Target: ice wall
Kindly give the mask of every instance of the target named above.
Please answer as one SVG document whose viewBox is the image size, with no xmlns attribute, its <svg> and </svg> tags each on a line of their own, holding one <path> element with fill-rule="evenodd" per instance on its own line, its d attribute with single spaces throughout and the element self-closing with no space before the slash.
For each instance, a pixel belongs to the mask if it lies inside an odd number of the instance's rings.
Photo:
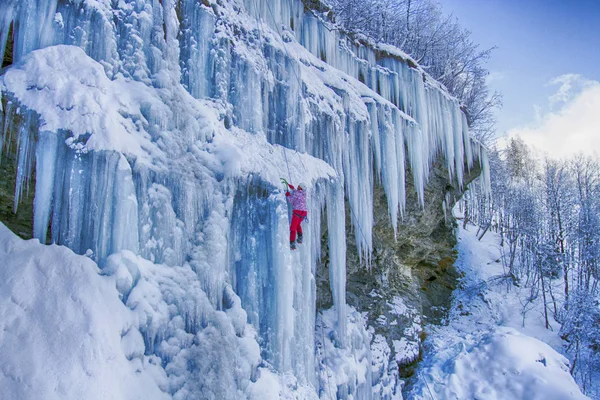
<svg viewBox="0 0 600 400">
<path fill-rule="evenodd" d="M 4 48 L 11 22 L 15 28 L 14 65 L 1 77 L 3 149 L 16 138 L 19 161 L 15 208 L 35 169 L 35 237 L 66 245 L 81 254 L 88 252 L 103 267 L 110 255 L 128 250 L 155 264 L 190 267 L 212 310 L 220 311 L 238 298 L 260 345 L 262 360 L 279 373 L 290 373 L 302 384 L 320 388 L 315 365 L 315 271 L 320 261 L 322 219 L 327 227 L 331 288 L 336 309 L 336 346 L 347 349 L 345 293 L 345 208 L 349 212 L 360 254 L 368 265 L 372 250 L 373 186 L 379 181 L 387 195 L 391 229 L 397 230 L 405 205 L 405 180 L 408 167 L 421 204 L 431 165 L 437 157 L 444 157 L 451 178 L 462 184 L 463 172 L 477 161 L 485 164 L 485 150 L 469 138 L 466 120 L 456 101 L 400 51 L 350 40 L 308 11 L 299 0 L 251 0 L 237 1 L 155 0 L 7 1 L 0 4 L 0 48 Z M 287 238 L 289 213 L 278 178 L 309 183 L 310 206 L 306 240 L 299 252 L 290 252 Z M 160 327 L 143 330 L 148 351 L 168 359 L 159 346 L 177 334 Z M 187 330 L 196 333 L 201 326 L 216 324 L 211 313 L 199 312 Z M 358 386 L 340 382 L 339 391 Z"/>
</svg>

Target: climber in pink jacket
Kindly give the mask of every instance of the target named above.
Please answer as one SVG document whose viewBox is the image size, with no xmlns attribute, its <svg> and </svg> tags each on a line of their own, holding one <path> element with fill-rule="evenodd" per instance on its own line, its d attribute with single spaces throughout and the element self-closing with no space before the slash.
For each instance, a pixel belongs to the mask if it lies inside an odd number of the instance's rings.
<svg viewBox="0 0 600 400">
<path fill-rule="evenodd" d="M 293 214 L 290 229 L 290 247 L 292 250 L 296 250 L 296 243 L 301 244 L 303 240 L 303 236 L 301 224 L 303 220 L 307 218 L 306 191 L 306 184 L 302 183 L 298 184 L 298 188 L 296 189 L 284 179 L 281 180 L 287 185 L 286 195 L 292 206 Z M 296 235 L 298 236 L 296 242 Z"/>
</svg>

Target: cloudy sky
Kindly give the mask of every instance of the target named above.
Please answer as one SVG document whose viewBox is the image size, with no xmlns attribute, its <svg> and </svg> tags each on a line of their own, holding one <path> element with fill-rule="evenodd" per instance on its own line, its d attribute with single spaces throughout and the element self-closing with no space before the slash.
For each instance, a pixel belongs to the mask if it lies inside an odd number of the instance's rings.
<svg viewBox="0 0 600 400">
<path fill-rule="evenodd" d="M 498 113 L 498 136 L 504 138 L 518 135 L 527 143 L 558 157 L 565 157 L 580 152 L 600 155 L 600 0 L 440 0 L 445 12 L 454 14 L 463 26 L 471 31 L 473 39 L 484 48 L 498 46 L 487 65 L 490 71 L 489 84 L 492 89 L 501 92 L 504 97 L 504 107 Z"/>
</svg>

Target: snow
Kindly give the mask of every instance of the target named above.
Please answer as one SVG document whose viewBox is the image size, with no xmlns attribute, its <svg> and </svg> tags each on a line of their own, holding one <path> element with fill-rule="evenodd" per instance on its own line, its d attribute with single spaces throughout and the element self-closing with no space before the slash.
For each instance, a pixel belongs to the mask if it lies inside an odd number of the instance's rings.
<svg viewBox="0 0 600 400">
<path fill-rule="evenodd" d="M 410 393 L 411 399 L 451 399 L 474 398 L 497 399 L 586 399 L 570 374 L 570 364 L 568 359 L 559 353 L 562 343 L 557 333 L 560 326 L 552 320 L 552 330 L 545 329 L 542 316 L 525 312 L 528 308 L 523 306 L 526 296 L 525 289 L 515 287 L 508 281 L 500 261 L 499 236 L 489 231 L 480 242 L 472 225 L 465 231 L 461 226 L 458 231 L 458 247 L 459 255 L 456 265 L 459 271 L 464 273 L 459 289 L 455 290 L 452 306 L 445 326 L 427 328 L 429 335 L 425 343 L 425 357 L 418 370 L 418 378 Z"/>
<path fill-rule="evenodd" d="M 86 143 L 87 150 L 114 150 L 144 158 L 156 146 L 136 128 L 134 120 L 142 118 L 140 110 L 142 103 L 158 105 L 148 87 L 140 82 L 130 81 L 120 78 L 113 80 L 108 79 L 102 66 L 87 56 L 82 49 L 73 46 L 57 45 L 42 51 L 31 52 L 24 56 L 21 63 L 9 69 L 2 77 L 4 89 L 15 96 L 27 108 L 38 111 L 42 120 L 38 129 L 43 131 L 56 132 L 60 130 L 68 130 L 72 132 L 74 141 L 87 134 L 92 135 Z"/>
<path fill-rule="evenodd" d="M 371 352 L 370 343 L 373 335 L 366 328 L 365 315 L 357 311 L 353 307 L 347 306 L 346 314 L 347 318 L 344 333 L 348 340 L 348 345 L 343 347 L 339 346 L 339 329 L 335 329 L 337 318 L 335 310 L 331 309 L 324 311 L 317 316 L 316 333 L 317 353 L 319 360 L 319 375 L 321 398 L 332 399 L 348 394 L 349 399 L 369 399 L 373 392 Z"/>
<path fill-rule="evenodd" d="M 546 344 L 536 339 L 522 334 L 512 328 L 500 328 L 481 337 L 469 340 L 460 346 L 451 348 L 452 358 L 447 359 L 448 355 L 444 353 L 445 362 L 439 364 L 445 374 L 439 378 L 434 372 L 425 372 L 425 377 L 432 377 L 434 382 L 431 388 L 437 399 L 483 398 L 488 399 L 542 399 L 547 400 L 586 399 L 570 375 L 568 360 Z M 414 398 L 428 398 L 426 392 L 422 396 Z"/>
<path fill-rule="evenodd" d="M 0 316 L 0 353 L 4 355 L 0 371 L 0 397 L 15 399 L 153 399 L 217 398 L 264 399 L 316 399 L 313 387 L 298 383 L 293 375 L 280 376 L 266 363 L 261 364 L 260 350 L 253 327 L 246 323 L 246 312 L 242 310 L 240 300 L 230 288 L 225 289 L 224 310 L 216 310 L 210 305 L 197 277 L 189 266 L 169 268 L 152 263 L 128 252 L 112 255 L 102 271 L 89 257 L 76 255 L 66 247 L 41 245 L 37 239 L 23 241 L 0 223 Z"/>
<path fill-rule="evenodd" d="M 120 301 L 112 278 L 101 275 L 95 263 L 86 257 L 77 255 L 63 246 L 43 246 L 36 240 L 22 241 L 0 223 L 0 353 L 3 359 L 0 368 L 0 397 L 8 399 L 128 399 L 169 399 L 158 387 L 155 378 L 167 379 L 159 367 L 152 364 L 152 359 L 143 355 L 143 341 L 140 353 L 139 333 L 134 326 L 131 312 Z"/>
</svg>

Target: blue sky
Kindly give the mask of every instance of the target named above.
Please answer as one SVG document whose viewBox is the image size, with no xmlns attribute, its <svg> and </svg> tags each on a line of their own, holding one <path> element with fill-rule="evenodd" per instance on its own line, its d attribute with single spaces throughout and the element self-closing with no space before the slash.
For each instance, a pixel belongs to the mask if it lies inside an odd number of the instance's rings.
<svg viewBox="0 0 600 400">
<path fill-rule="evenodd" d="M 490 88 L 500 91 L 504 97 L 504 108 L 498 112 L 498 136 L 520 136 L 527 142 L 549 153 L 566 156 L 579 151 L 600 154 L 600 0 L 440 0 L 445 13 L 451 13 L 458 18 L 461 25 L 471 31 L 473 40 L 485 48 L 497 46 L 487 65 L 491 73 L 489 82 Z"/>
</svg>

